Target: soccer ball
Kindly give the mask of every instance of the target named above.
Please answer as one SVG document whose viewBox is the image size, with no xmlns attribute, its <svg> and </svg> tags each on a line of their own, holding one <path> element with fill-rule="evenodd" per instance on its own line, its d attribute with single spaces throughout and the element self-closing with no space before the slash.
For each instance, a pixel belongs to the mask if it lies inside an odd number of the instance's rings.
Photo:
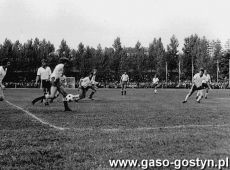
<svg viewBox="0 0 230 170">
<path fill-rule="evenodd" d="M 70 94 L 69 93 L 66 97 L 66 99 L 68 102 L 72 102 L 74 99 L 74 95 Z"/>
</svg>

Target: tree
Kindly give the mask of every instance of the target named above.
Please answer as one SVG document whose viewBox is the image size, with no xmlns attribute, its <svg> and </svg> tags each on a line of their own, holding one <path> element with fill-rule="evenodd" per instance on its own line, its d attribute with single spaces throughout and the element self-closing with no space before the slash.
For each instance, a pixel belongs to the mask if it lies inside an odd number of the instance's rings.
<svg viewBox="0 0 230 170">
<path fill-rule="evenodd" d="M 69 59 L 70 59 L 70 51 L 71 51 L 65 40 L 63 39 L 61 42 L 60 47 L 59 45 L 58 53 L 60 57 L 65 57 Z"/>
<path fill-rule="evenodd" d="M 168 45 L 167 46 L 166 58 L 167 66 L 169 71 L 169 75 L 170 75 L 169 79 L 175 80 L 175 74 L 173 77 L 173 70 L 177 70 L 178 72 L 178 48 L 179 44 L 177 38 L 173 35 L 170 40 L 170 44 Z"/>
</svg>

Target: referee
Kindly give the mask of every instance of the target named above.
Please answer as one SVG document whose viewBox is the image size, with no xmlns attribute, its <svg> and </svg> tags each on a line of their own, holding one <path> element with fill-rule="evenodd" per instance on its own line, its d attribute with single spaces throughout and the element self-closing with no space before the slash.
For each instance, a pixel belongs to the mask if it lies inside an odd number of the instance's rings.
<svg viewBox="0 0 230 170">
<path fill-rule="evenodd" d="M 44 94 L 46 94 L 50 93 L 50 86 L 51 88 L 50 80 L 51 70 L 49 66 L 47 66 L 47 63 L 45 59 L 42 59 L 41 64 L 42 62 L 42 66 L 39 68 L 38 69 L 36 79 L 35 85 L 37 85 L 39 80 L 41 80 L 40 83 L 41 81 L 41 86 L 43 90 Z"/>
</svg>

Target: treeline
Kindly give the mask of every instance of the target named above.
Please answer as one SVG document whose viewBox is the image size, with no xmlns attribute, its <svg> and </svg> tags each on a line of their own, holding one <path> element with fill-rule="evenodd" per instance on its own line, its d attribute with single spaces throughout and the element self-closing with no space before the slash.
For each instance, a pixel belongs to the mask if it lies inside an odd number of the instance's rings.
<svg viewBox="0 0 230 170">
<path fill-rule="evenodd" d="M 166 70 L 167 72 L 167 80 L 170 81 L 187 80 L 191 80 L 192 72 L 192 64 L 193 62 L 194 74 L 201 67 L 206 68 L 211 75 L 213 79 L 216 80 L 217 71 L 219 70 L 219 78 L 223 79 L 228 76 L 228 63 L 229 53 L 223 51 L 220 43 L 215 43 L 213 55 L 209 55 L 209 41 L 204 37 L 200 37 L 195 34 L 184 39 L 184 43 L 181 54 L 178 49 L 179 43 L 177 39 L 174 35 L 171 37 L 170 42 L 165 48 L 162 42 L 161 38 L 154 38 L 148 47 L 143 47 L 139 41 L 136 43 L 135 47 L 123 47 L 119 37 L 115 39 L 112 47 L 107 47 L 103 49 L 100 44 L 95 48 L 80 43 L 76 49 L 71 49 L 64 39 L 57 50 L 51 42 L 44 39 L 40 40 L 37 38 L 29 40 L 23 44 L 18 41 L 13 42 L 7 38 L 0 46 L 0 60 L 4 58 L 8 58 L 12 61 L 12 66 L 7 77 L 8 81 L 31 80 L 36 76 L 36 70 L 41 64 L 41 59 L 47 59 L 52 70 L 57 63 L 60 57 L 64 56 L 70 59 L 70 64 L 67 71 L 67 76 L 75 76 L 77 79 L 88 74 L 95 67 L 98 71 L 98 79 L 101 81 L 117 81 L 123 71 L 127 71 L 130 75 L 132 81 L 141 82 L 146 81 L 150 81 L 154 74 L 157 73 L 161 80 L 166 80 Z M 56 52 L 59 55 L 55 55 Z"/>
</svg>

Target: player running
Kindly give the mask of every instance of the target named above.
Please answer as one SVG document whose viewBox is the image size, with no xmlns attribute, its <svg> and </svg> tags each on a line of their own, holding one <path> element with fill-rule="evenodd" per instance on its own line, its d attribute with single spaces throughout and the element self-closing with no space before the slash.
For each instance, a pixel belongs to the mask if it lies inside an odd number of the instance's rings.
<svg viewBox="0 0 230 170">
<path fill-rule="evenodd" d="M 88 87 L 91 89 L 92 89 L 92 91 L 90 95 L 89 94 L 89 99 L 94 100 L 92 97 L 93 97 L 93 96 L 96 92 L 96 87 L 98 83 L 97 81 L 96 83 L 96 75 L 97 71 L 95 68 L 92 73 L 93 75 L 91 79 L 91 86 Z"/>
<path fill-rule="evenodd" d="M 47 63 L 45 59 L 42 59 L 41 64 L 42 62 L 42 66 L 39 69 L 38 67 L 37 74 L 35 84 L 36 86 L 38 83 L 38 81 L 41 80 L 40 83 L 41 81 L 41 84 L 44 94 L 45 95 L 49 93 L 50 95 L 50 90 L 51 86 L 50 81 L 51 70 L 49 66 L 47 66 Z"/>
<path fill-rule="evenodd" d="M 156 73 L 152 81 L 153 86 L 154 90 L 155 95 L 157 93 L 157 89 L 159 81 L 158 77 L 157 79 L 157 75 Z"/>
<path fill-rule="evenodd" d="M 61 83 L 61 77 L 63 76 L 64 68 L 67 64 L 69 60 L 66 58 L 64 57 L 60 59 L 60 64 L 56 65 L 56 66 L 50 77 L 51 81 L 51 87 L 50 94 L 47 94 L 36 99 L 32 101 L 32 104 L 35 104 L 35 102 L 44 99 L 46 99 L 46 104 L 48 104 L 48 99 L 54 99 L 56 94 L 59 92 L 63 97 L 64 111 L 71 111 L 71 110 L 68 105 L 68 103 L 66 99 L 67 94 L 64 89 L 64 88 Z"/>
<path fill-rule="evenodd" d="M 2 63 L 2 66 L 0 66 L 0 101 L 3 101 L 4 99 L 4 94 L 3 89 L 4 91 L 5 87 L 2 83 L 3 80 L 7 72 L 7 69 L 10 65 L 10 61 L 9 63 L 8 59 L 4 59 Z"/>
<path fill-rule="evenodd" d="M 120 80 L 121 86 L 121 93 L 122 95 L 126 95 L 126 88 L 128 84 L 129 80 L 129 77 L 125 71 L 124 74 L 123 73 Z"/>
<path fill-rule="evenodd" d="M 184 101 L 181 103 L 186 103 L 189 97 L 196 91 L 198 91 L 197 96 L 197 100 L 195 100 L 199 103 L 203 96 L 203 91 L 204 87 L 203 83 L 205 83 L 205 79 L 206 77 L 204 75 L 204 70 L 205 69 L 201 68 L 199 73 L 195 74 L 193 78 L 193 83 L 191 88 L 189 92 L 186 96 Z"/>
<path fill-rule="evenodd" d="M 207 99 L 207 94 L 208 96 L 209 89 L 211 89 L 211 84 L 210 86 L 211 82 L 211 78 L 209 74 L 207 74 L 207 70 L 204 70 L 204 74 L 206 83 L 205 82 L 204 88 L 205 86 L 205 93 L 204 91 L 205 95 L 205 99 Z"/>
</svg>

